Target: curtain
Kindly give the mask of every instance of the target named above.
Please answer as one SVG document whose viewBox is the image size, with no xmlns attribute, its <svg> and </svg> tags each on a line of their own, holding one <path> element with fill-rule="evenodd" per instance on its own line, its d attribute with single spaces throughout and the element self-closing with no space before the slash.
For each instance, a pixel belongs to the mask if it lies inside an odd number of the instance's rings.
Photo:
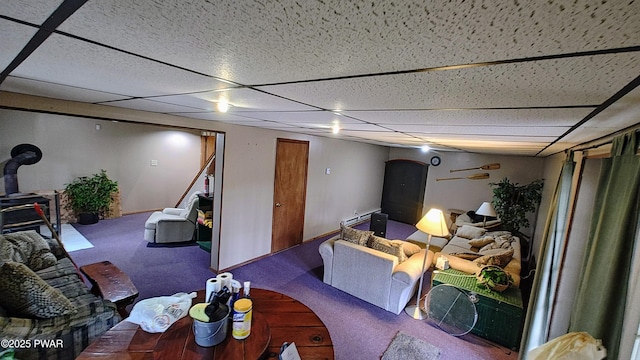
<svg viewBox="0 0 640 360">
<path fill-rule="evenodd" d="M 581 276 L 578 287 L 576 302 L 572 312 L 569 331 L 584 331 L 598 339 L 602 339 L 607 351 L 609 359 L 617 359 L 618 356 L 628 289 L 628 284 L 633 257 L 640 205 L 639 191 L 640 183 L 640 158 L 636 154 L 638 147 L 637 133 L 633 131 L 613 139 L 611 158 L 604 160 L 595 198 L 593 217 Z"/>
<path fill-rule="evenodd" d="M 567 237 L 568 214 L 572 189 L 572 179 L 576 164 L 573 160 L 573 153 L 569 152 L 560 174 L 552 200 L 543 235 L 537 268 L 527 312 L 520 351 L 520 358 L 525 358 L 528 351 L 548 341 L 550 318 L 557 291 L 557 285 L 561 260 L 561 252 Z"/>
</svg>

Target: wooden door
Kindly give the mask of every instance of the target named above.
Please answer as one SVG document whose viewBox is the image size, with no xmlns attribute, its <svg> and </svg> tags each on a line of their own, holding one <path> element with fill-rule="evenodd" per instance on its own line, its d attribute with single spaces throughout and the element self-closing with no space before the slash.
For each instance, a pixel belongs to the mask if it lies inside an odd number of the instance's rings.
<svg viewBox="0 0 640 360">
<path fill-rule="evenodd" d="M 306 194 L 309 143 L 305 141 L 300 141 L 285 139 L 278 139 L 277 143 L 274 188 L 272 234 L 272 252 L 276 252 L 301 243 L 303 239 L 304 218 Z"/>
</svg>

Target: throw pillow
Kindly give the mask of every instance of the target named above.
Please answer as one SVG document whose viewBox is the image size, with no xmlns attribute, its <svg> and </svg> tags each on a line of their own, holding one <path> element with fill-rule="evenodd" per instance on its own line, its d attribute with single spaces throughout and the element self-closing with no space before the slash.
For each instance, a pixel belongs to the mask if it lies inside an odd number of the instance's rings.
<svg viewBox="0 0 640 360">
<path fill-rule="evenodd" d="M 2 293 L 0 300 L 0 306 L 4 307 L 12 316 L 48 318 L 76 313 L 78 309 L 58 290 L 49 285 L 24 264 L 15 262 L 5 262 L 0 268 L 0 293 Z"/>
<path fill-rule="evenodd" d="M 484 235 L 486 231 L 485 229 L 473 226 L 467 225 L 463 225 L 457 229 L 456 235 L 467 239 L 475 239 L 480 237 Z"/>
<path fill-rule="evenodd" d="M 340 238 L 347 241 L 363 246 L 367 246 L 367 242 L 369 238 L 373 233 L 373 231 L 366 231 L 352 228 L 348 227 L 343 224 L 340 224 L 341 232 Z"/>
<path fill-rule="evenodd" d="M 55 265 L 57 262 L 56 256 L 52 254 L 49 246 L 46 240 L 34 230 L 4 234 L 0 239 L 0 256 L 7 261 L 13 261 L 23 263 L 34 271 L 37 271 Z"/>
<path fill-rule="evenodd" d="M 392 241 L 373 235 L 371 235 L 367 244 L 367 246 L 371 248 L 397 257 L 400 263 L 407 260 L 407 256 L 405 254 L 403 249 L 402 244 L 394 243 Z"/>
<path fill-rule="evenodd" d="M 470 246 L 477 248 L 481 248 L 488 244 L 489 244 L 495 241 L 493 237 L 491 236 L 484 236 L 484 237 L 476 239 L 469 240 L 468 242 Z"/>
<path fill-rule="evenodd" d="M 477 264 L 484 265 L 495 265 L 501 267 L 505 267 L 512 259 L 514 252 L 513 248 L 508 250 L 504 250 L 496 254 L 490 255 L 484 255 L 474 260 Z"/>
<path fill-rule="evenodd" d="M 401 245 L 404 252 L 407 257 L 408 258 L 415 254 L 420 252 L 421 248 L 416 244 L 407 241 L 401 240 L 391 240 L 392 243 L 396 243 Z"/>
</svg>

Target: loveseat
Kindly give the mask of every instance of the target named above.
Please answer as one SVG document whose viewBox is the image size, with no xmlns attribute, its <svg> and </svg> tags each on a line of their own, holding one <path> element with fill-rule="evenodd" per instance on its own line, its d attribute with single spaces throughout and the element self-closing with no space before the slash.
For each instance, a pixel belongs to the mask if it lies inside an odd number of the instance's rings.
<svg viewBox="0 0 640 360">
<path fill-rule="evenodd" d="M 425 251 L 414 244 L 401 240 L 390 240 L 373 235 L 373 232 L 354 229 L 341 225 L 340 235 L 323 242 L 319 248 L 324 267 L 323 282 L 334 287 L 393 313 L 398 314 L 402 311 L 415 293 L 420 278 Z M 433 262 L 434 253 L 429 250 L 426 268 Z"/>
<path fill-rule="evenodd" d="M 193 240 L 198 215 L 199 199 L 198 195 L 201 192 L 195 192 L 189 198 L 185 208 L 165 208 L 161 211 L 154 211 L 145 222 L 144 239 L 151 243 L 166 243 L 187 242 Z"/>
<path fill-rule="evenodd" d="M 74 359 L 89 344 L 121 320 L 115 305 L 92 294 L 79 275 L 73 263 L 54 239 L 44 238 L 34 231 L 25 231 L 0 235 L 0 307 L 0 339 L 12 340 L 7 343 L 3 342 L 2 346 L 11 345 L 15 350 L 15 357 L 22 360 L 29 359 Z"/>
</svg>

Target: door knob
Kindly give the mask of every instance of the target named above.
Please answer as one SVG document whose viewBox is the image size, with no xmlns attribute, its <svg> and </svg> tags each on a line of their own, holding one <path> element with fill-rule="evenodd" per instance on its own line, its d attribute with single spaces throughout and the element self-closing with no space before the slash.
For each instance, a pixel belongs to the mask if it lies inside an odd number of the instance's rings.
<svg viewBox="0 0 640 360">
<path fill-rule="evenodd" d="M 277 207 L 281 207 L 281 205 L 279 202 L 274 205 Z"/>
</svg>

